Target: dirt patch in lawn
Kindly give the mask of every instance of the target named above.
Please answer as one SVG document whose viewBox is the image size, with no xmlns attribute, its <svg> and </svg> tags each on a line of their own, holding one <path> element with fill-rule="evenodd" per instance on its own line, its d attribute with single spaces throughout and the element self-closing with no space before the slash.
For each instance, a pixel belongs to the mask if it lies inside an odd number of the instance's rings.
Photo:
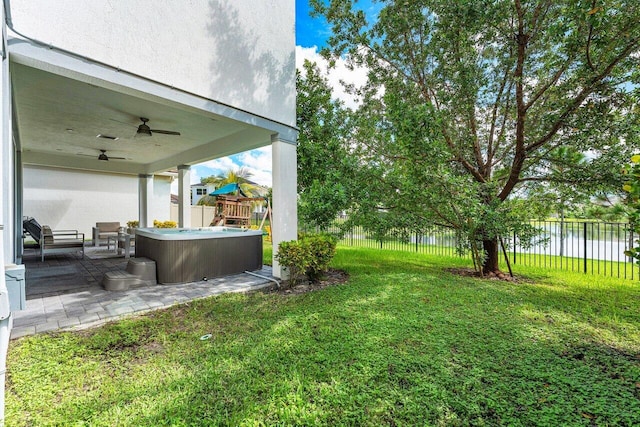
<svg viewBox="0 0 640 427">
<path fill-rule="evenodd" d="M 325 273 L 322 279 L 318 282 L 314 283 L 306 281 L 301 283 L 291 288 L 286 281 L 282 283 L 281 287 L 278 289 L 273 289 L 272 292 L 274 292 L 286 295 L 293 295 L 320 290 L 330 286 L 340 285 L 348 281 L 349 277 L 348 273 L 342 270 L 337 270 L 331 269 Z"/>
<path fill-rule="evenodd" d="M 470 268 L 450 268 L 445 270 L 459 276 L 467 277 L 471 277 L 488 280 L 499 280 L 518 283 L 519 282 L 526 282 L 527 279 L 520 277 L 511 277 L 508 272 L 499 272 L 498 274 L 492 273 L 481 275 L 480 272 L 474 270 Z"/>
</svg>

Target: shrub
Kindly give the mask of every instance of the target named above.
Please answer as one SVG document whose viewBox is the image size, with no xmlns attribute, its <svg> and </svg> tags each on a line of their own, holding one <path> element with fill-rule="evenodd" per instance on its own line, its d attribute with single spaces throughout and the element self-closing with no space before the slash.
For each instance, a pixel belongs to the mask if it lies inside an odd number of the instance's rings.
<svg viewBox="0 0 640 427">
<path fill-rule="evenodd" d="M 286 268 L 289 274 L 289 282 L 293 287 L 300 282 L 306 271 L 307 265 L 309 265 L 309 253 L 301 241 L 297 241 L 293 241 L 281 242 L 278 246 L 278 253 L 274 256 L 282 266 Z"/>
<path fill-rule="evenodd" d="M 330 263 L 335 254 L 336 246 L 337 243 L 336 238 L 328 234 L 319 234 L 315 235 L 309 235 L 303 238 L 302 242 L 303 242 L 310 254 L 309 261 L 306 271 L 307 275 L 312 282 L 317 282 L 328 269 Z"/>
<path fill-rule="evenodd" d="M 177 228 L 177 223 L 174 221 L 167 221 L 161 222 L 163 221 L 154 220 L 154 222 L 153 223 L 155 228 Z"/>
<path fill-rule="evenodd" d="M 139 225 L 139 221 L 137 220 L 132 220 L 127 222 L 127 226 L 130 228 L 137 228 Z"/>
<path fill-rule="evenodd" d="M 289 281 L 293 287 L 305 276 L 312 282 L 317 282 L 327 270 L 330 262 L 334 255 L 337 241 L 333 236 L 326 234 L 318 234 L 314 235 L 306 235 L 299 240 L 295 241 L 282 242 L 279 244 L 278 251 L 276 258 L 281 265 L 286 268 L 289 273 Z"/>
</svg>

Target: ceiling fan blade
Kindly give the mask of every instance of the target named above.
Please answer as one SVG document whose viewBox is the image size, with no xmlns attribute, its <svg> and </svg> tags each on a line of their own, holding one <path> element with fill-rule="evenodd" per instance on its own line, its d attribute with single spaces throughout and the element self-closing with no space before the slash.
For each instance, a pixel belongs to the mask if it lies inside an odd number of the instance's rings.
<svg viewBox="0 0 640 427">
<path fill-rule="evenodd" d="M 151 132 L 154 133 L 164 134 L 171 135 L 175 135 L 179 136 L 182 134 L 179 132 L 173 131 L 161 130 L 151 129 Z"/>
<path fill-rule="evenodd" d="M 118 159 L 123 160 L 128 160 L 127 158 L 121 157 L 117 157 L 109 156 L 110 161 L 112 159 L 120 160 Z"/>
</svg>

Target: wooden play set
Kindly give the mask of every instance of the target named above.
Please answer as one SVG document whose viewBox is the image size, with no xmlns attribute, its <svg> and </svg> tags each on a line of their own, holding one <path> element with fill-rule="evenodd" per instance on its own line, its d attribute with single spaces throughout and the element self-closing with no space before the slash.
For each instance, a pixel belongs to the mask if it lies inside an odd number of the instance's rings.
<svg viewBox="0 0 640 427">
<path fill-rule="evenodd" d="M 266 219 L 269 218 L 269 225 L 271 221 L 271 209 L 269 200 L 262 197 L 247 197 L 223 195 L 217 195 L 215 203 L 215 215 L 210 225 L 215 226 L 250 227 L 250 223 L 252 207 L 252 203 L 259 201 L 267 201 L 267 207 L 265 211 L 260 225 L 258 229 L 263 229 Z"/>
</svg>

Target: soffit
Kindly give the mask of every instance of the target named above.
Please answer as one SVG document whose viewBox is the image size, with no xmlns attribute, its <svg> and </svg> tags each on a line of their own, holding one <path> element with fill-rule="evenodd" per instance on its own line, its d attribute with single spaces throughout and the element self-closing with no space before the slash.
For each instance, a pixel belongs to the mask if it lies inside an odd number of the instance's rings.
<svg viewBox="0 0 640 427">
<path fill-rule="evenodd" d="M 91 83 L 90 79 L 75 79 L 54 72 L 13 61 L 10 68 L 12 85 L 14 129 L 17 133 L 23 163 L 135 174 L 152 173 L 174 168 L 181 164 L 193 164 L 259 147 L 268 144 L 273 131 L 203 109 L 181 103 L 167 97 L 149 96 L 137 90 L 117 90 Z M 148 118 L 151 129 L 179 131 L 181 136 L 154 134 L 150 137 L 136 137 L 136 129 L 141 122 L 140 117 Z M 110 161 L 97 160 L 101 150 L 105 149 Z M 115 140 L 100 138 L 96 135 L 105 135 L 119 138 Z M 221 110 L 235 113 L 230 107 Z M 185 98 L 185 94 L 177 94 L 176 98 Z M 124 157 L 120 161 L 112 157 Z"/>
</svg>

